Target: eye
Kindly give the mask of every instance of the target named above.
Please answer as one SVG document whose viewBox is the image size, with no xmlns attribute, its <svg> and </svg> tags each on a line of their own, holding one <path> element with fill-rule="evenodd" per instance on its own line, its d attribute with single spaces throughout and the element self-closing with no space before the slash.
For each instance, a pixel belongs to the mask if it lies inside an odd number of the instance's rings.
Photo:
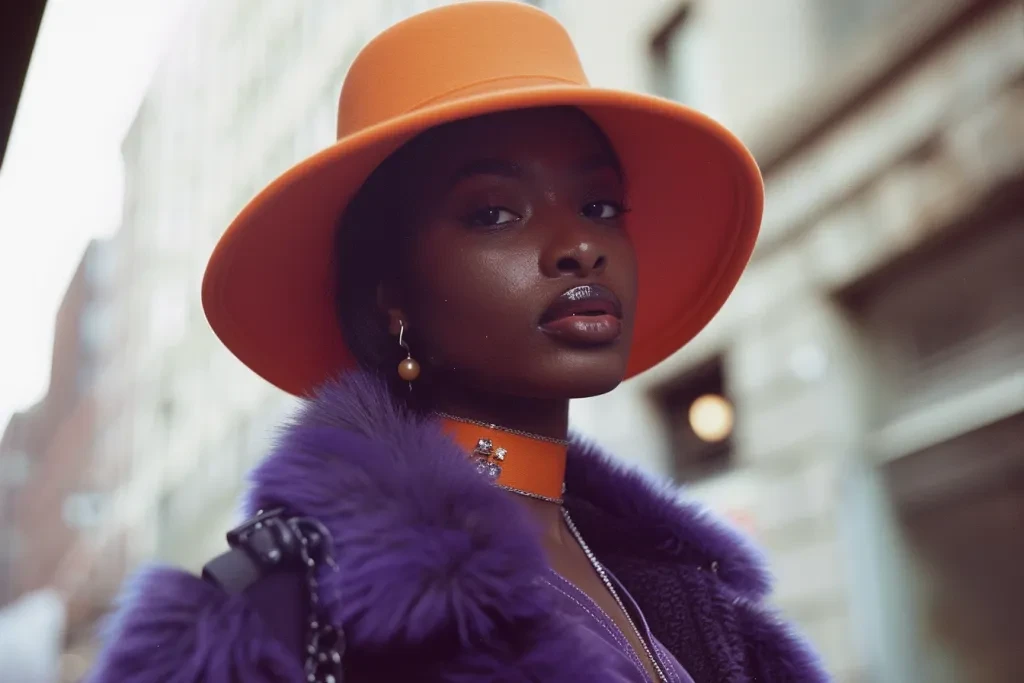
<svg viewBox="0 0 1024 683">
<path fill-rule="evenodd" d="M 465 219 L 470 226 L 479 227 L 491 227 L 500 226 L 520 220 L 521 216 L 509 210 L 502 207 L 492 206 L 470 213 Z"/>
<path fill-rule="evenodd" d="M 617 218 L 626 212 L 624 208 L 619 202 L 608 200 L 603 200 L 587 204 L 581 209 L 581 214 L 589 218 L 608 220 Z"/>
</svg>

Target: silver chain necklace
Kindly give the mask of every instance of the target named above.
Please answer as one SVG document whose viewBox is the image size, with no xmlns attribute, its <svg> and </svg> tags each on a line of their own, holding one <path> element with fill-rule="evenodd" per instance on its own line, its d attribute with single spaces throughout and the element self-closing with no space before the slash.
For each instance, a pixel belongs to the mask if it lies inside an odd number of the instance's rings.
<svg viewBox="0 0 1024 683">
<path fill-rule="evenodd" d="M 499 488 L 517 495 L 542 501 L 558 505 L 562 505 L 564 502 L 563 498 L 558 498 L 550 497 L 501 484 L 494 484 Z M 564 492 L 564 485 L 563 487 L 563 494 Z"/>
<path fill-rule="evenodd" d="M 661 683 L 668 683 L 668 679 L 659 660 L 654 655 L 646 640 L 641 633 L 615 588 L 607 572 L 583 539 L 581 534 L 575 525 L 567 509 L 563 507 L 562 513 L 567 526 L 579 545 L 583 550 L 592 566 L 615 601 L 626 619 L 637 639 L 641 644 Z"/>
</svg>

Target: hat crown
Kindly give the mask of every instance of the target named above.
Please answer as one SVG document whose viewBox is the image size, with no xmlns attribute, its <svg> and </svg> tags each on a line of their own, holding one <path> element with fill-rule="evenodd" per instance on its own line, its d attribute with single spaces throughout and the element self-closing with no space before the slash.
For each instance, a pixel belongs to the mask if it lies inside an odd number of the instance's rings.
<svg viewBox="0 0 1024 683">
<path fill-rule="evenodd" d="M 361 51 L 349 69 L 340 96 L 337 131 L 339 139 L 429 105 L 521 87 L 588 85 L 578 54 L 566 30 L 550 14 L 518 2 L 496 1 L 459 3 L 431 10 L 402 21 L 380 34 Z"/>
</svg>

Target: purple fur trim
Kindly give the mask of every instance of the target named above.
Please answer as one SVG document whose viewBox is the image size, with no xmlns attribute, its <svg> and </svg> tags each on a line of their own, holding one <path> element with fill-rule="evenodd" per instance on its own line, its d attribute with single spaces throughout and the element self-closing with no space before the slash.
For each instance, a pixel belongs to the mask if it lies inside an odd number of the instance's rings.
<svg viewBox="0 0 1024 683">
<path fill-rule="evenodd" d="M 89 683 L 190 683 L 196 681 L 223 683 L 242 681 L 249 683 L 278 683 L 304 680 L 298 660 L 267 632 L 264 625 L 241 596 L 230 596 L 201 579 L 181 571 L 167 568 L 154 568 L 140 574 L 121 596 L 122 610 L 110 624 L 105 640 L 108 644 Z"/>
<path fill-rule="evenodd" d="M 532 522 L 522 507 L 479 477 L 463 451 L 448 438 L 436 422 L 413 414 L 393 401 L 382 381 L 360 372 L 326 385 L 282 432 L 275 449 L 254 472 L 246 510 L 280 507 L 319 519 L 331 531 L 339 572 L 321 571 L 319 596 L 330 620 L 345 629 L 349 645 L 346 664 L 354 680 L 412 680 L 441 683 L 607 681 L 606 652 L 588 652 L 575 622 L 550 610 L 550 597 L 539 581 L 548 568 Z M 566 503 L 590 546 L 631 592 L 657 636 L 700 683 L 821 683 L 827 679 L 811 650 L 759 604 L 770 587 L 762 558 L 749 542 L 696 505 L 681 502 L 671 488 L 623 467 L 580 440 L 570 446 Z M 145 575 L 104 657 L 97 683 L 174 681 L 205 682 L 301 680 L 297 658 L 272 638 L 243 598 L 226 596 L 199 579 L 167 569 Z"/>
<path fill-rule="evenodd" d="M 747 652 L 747 659 L 752 665 L 754 679 L 761 683 L 790 683 L 797 680 L 803 683 L 828 683 L 831 679 L 826 672 L 822 661 L 805 637 L 777 614 L 762 605 L 742 600 L 737 601 L 738 627 L 745 636 L 744 642 Z"/>
<path fill-rule="evenodd" d="M 389 643 L 415 646 L 428 638 L 447 637 L 464 644 L 490 638 L 496 629 L 507 623 L 543 617 L 546 611 L 545 591 L 532 580 L 546 568 L 539 546 L 525 530 L 531 527 L 521 508 L 502 496 L 495 496 L 492 488 L 477 475 L 460 449 L 431 428 L 390 432 L 389 444 L 337 429 L 307 428 L 285 435 L 279 452 L 288 456 L 271 458 L 255 472 L 254 506 L 268 508 L 283 504 L 296 514 L 316 516 L 333 534 L 339 571 L 322 574 L 323 602 L 336 623 L 344 623 L 353 647 L 374 647 Z"/>
<path fill-rule="evenodd" d="M 569 505 L 582 501 L 598 510 L 606 523 L 587 530 L 586 538 L 594 550 L 605 550 L 602 554 L 625 555 L 652 561 L 668 561 L 708 568 L 714 563 L 719 580 L 749 599 L 760 599 L 770 591 L 771 580 L 762 555 L 752 543 L 704 507 L 691 502 L 681 502 L 678 491 L 672 484 L 658 482 L 641 472 L 613 460 L 584 439 L 574 439 L 567 466 L 566 483 L 570 496 Z"/>
</svg>

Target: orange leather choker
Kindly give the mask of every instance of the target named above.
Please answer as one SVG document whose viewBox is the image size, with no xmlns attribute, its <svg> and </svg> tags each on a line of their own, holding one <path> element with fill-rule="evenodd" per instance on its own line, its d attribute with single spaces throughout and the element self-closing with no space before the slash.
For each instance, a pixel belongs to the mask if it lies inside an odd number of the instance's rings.
<svg viewBox="0 0 1024 683">
<path fill-rule="evenodd" d="M 439 414 L 443 426 L 457 444 L 463 447 L 475 461 L 479 472 L 499 486 L 518 494 L 547 501 L 560 503 L 562 498 L 567 456 L 567 442 L 507 430 L 497 426 L 462 419 L 449 415 Z"/>
</svg>

